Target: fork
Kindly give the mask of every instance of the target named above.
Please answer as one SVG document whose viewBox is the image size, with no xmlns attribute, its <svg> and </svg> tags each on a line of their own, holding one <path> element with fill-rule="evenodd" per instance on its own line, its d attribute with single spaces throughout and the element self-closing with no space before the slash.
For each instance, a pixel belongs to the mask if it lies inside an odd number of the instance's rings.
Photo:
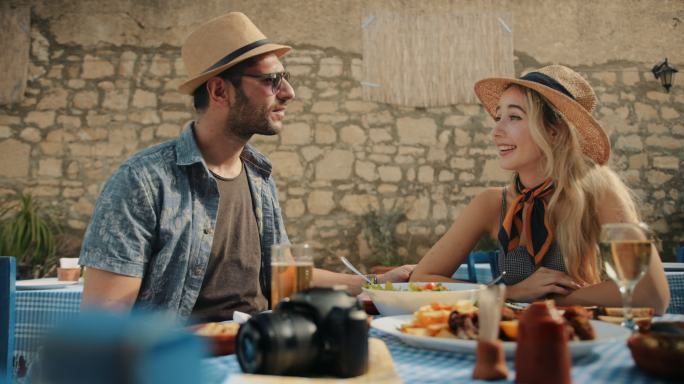
<svg viewBox="0 0 684 384">
<path fill-rule="evenodd" d="M 502 271 L 498 276 L 488 283 L 485 285 L 490 286 L 491 286 L 499 282 L 503 277 L 506 273 L 506 271 Z"/>
</svg>

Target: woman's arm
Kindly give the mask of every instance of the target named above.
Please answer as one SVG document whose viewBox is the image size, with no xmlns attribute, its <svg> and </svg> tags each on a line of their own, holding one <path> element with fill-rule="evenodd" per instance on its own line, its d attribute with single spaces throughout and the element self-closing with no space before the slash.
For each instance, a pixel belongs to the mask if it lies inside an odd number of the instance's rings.
<svg viewBox="0 0 684 384">
<path fill-rule="evenodd" d="M 494 228 L 498 227 L 498 220 L 501 207 L 501 188 L 490 188 L 480 193 L 473 199 L 459 216 L 450 228 L 426 254 L 421 260 L 411 275 L 410 281 L 454 281 L 450 278 L 456 270 L 466 259 L 468 254 L 484 233 L 494 233 Z"/>
<path fill-rule="evenodd" d="M 651 258 L 648 269 L 635 288 L 633 296 L 633 307 L 653 307 L 658 315 L 664 313 L 669 304 L 670 298 L 669 288 L 660 257 L 656 248 L 652 246 Z M 621 296 L 615 283 L 611 281 L 606 281 L 580 289 L 579 289 L 564 297 L 557 297 L 557 302 L 561 305 L 587 305 L 622 306 Z M 635 223 L 639 220 L 621 203 L 619 197 L 609 190 L 599 205 L 599 224 L 618 222 L 630 222 Z"/>
</svg>

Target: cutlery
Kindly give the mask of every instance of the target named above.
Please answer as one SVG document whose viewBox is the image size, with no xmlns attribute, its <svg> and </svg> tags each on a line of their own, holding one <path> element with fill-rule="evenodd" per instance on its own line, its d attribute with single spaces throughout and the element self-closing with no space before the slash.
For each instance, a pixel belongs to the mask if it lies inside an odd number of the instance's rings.
<svg viewBox="0 0 684 384">
<path fill-rule="evenodd" d="M 488 283 L 487 282 L 487 286 L 491 286 L 499 282 L 503 277 L 506 273 L 506 271 L 502 271 L 502 273 L 498 275 L 498 276 Z"/>
<path fill-rule="evenodd" d="M 351 270 L 351 271 L 360 276 L 366 281 L 370 284 L 373 284 L 369 278 L 365 275 L 356 269 L 346 257 L 340 255 L 340 259 L 345 266 Z"/>
</svg>

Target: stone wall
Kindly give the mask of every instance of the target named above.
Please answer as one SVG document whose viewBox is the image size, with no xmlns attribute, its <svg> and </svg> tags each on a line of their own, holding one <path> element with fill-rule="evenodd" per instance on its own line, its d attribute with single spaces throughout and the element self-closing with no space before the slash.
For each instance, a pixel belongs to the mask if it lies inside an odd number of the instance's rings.
<svg viewBox="0 0 684 384">
<path fill-rule="evenodd" d="M 252 142 L 273 160 L 288 233 L 294 241 L 311 241 L 321 249 L 317 265 L 340 268 L 335 256 L 344 255 L 361 264 L 371 265 L 377 262 L 361 234 L 361 215 L 369 209 L 405 211 L 406 219 L 395 229 L 400 243 L 399 253 L 409 261 L 417 261 L 448 227 L 473 196 L 486 186 L 501 185 L 510 177 L 499 169 L 495 150 L 490 144 L 491 121 L 479 105 L 460 105 L 431 109 L 409 108 L 363 101 L 360 88 L 362 56 L 353 50 L 294 41 L 294 52 L 283 60 L 292 74 L 297 97 L 288 109 L 284 131 L 279 137 L 257 137 Z M 63 222 L 69 233 L 78 238 L 83 234 L 104 181 L 124 159 L 141 149 L 176 136 L 192 116 L 191 99 L 175 90 L 184 77 L 178 44 L 78 43 L 59 34 L 47 5 L 32 5 L 29 81 L 22 103 L 0 107 L 0 195 L 8 196 L 24 190 L 60 208 Z M 682 177 L 684 137 L 684 82 L 678 78 L 670 94 L 664 92 L 649 70 L 662 57 L 646 57 L 650 61 L 619 60 L 579 63 L 559 58 L 549 61 L 545 51 L 542 63 L 534 54 L 516 49 L 516 73 L 552 62 L 571 63 L 594 85 L 601 103 L 595 115 L 609 130 L 613 147 L 611 162 L 638 195 L 645 220 L 654 225 L 661 238 L 664 258 L 672 259 L 674 246 L 684 243 L 684 181 Z M 278 31 L 274 25 L 266 23 L 264 31 Z M 682 70 L 684 62 L 671 61 Z M 174 20 L 167 9 L 166 18 Z"/>
</svg>

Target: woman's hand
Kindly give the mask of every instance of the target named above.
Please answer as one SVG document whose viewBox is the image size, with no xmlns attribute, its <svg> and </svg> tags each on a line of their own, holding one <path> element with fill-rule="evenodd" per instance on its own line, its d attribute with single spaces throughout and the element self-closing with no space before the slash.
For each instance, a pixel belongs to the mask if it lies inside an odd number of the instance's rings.
<svg viewBox="0 0 684 384">
<path fill-rule="evenodd" d="M 378 282 L 383 283 L 388 281 L 395 282 L 404 282 L 408 281 L 411 274 L 416 265 L 412 264 L 410 265 L 404 265 L 393 269 L 385 273 L 378 276 Z"/>
<path fill-rule="evenodd" d="M 581 287 L 581 286 L 565 273 L 542 267 L 526 279 L 517 284 L 507 287 L 507 299 L 523 302 L 531 302 L 551 294 L 566 295 Z"/>
</svg>

